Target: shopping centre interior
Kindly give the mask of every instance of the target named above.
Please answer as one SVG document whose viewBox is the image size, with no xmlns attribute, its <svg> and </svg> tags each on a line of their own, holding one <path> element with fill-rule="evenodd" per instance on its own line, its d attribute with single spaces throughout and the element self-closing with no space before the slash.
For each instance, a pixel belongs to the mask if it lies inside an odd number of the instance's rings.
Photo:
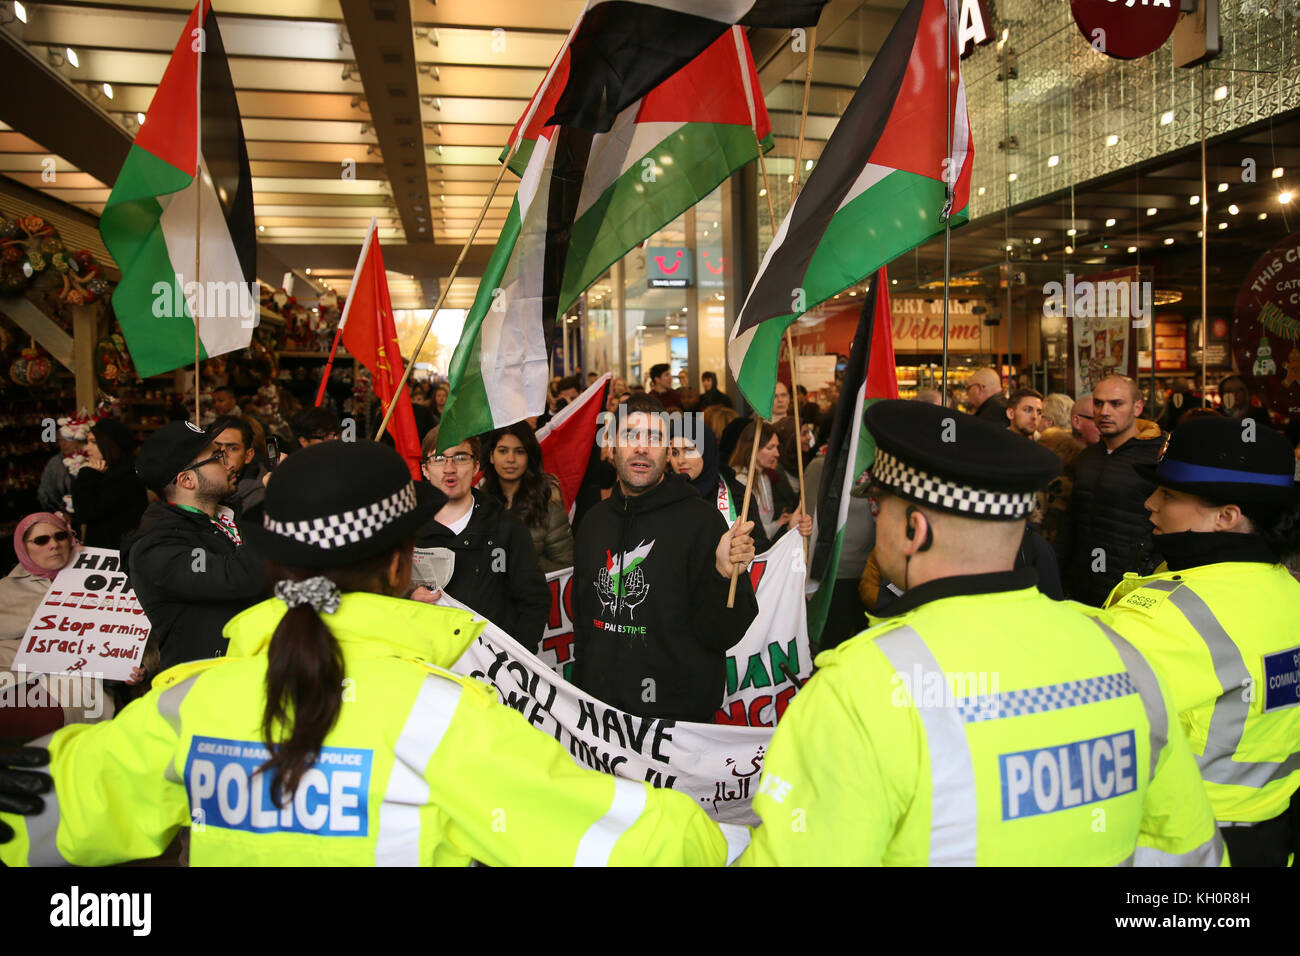
<svg viewBox="0 0 1300 956">
<path fill-rule="evenodd" d="M 1218 55 L 1190 53 L 1178 35 L 1145 56 L 1124 61 L 1095 50 L 1075 25 L 1068 0 L 999 0 L 961 5 L 983 17 L 983 42 L 968 44 L 962 64 L 975 155 L 968 222 L 952 231 L 947 347 L 952 391 L 976 365 L 998 364 L 1015 383 L 1072 393 L 1077 356 L 1069 317 L 1052 313 L 1053 284 L 1119 279 L 1145 291 L 1153 309 L 1127 342 L 1089 342 L 1096 354 L 1128 360 L 1157 404 L 1179 379 L 1212 396 L 1221 377 L 1272 362 L 1300 377 L 1300 341 L 1242 326 L 1237 301 L 1257 261 L 1291 234 L 1300 203 L 1300 22 L 1283 2 L 1217 1 Z M 583 6 L 582 0 L 275 0 L 219 0 L 216 6 L 242 119 L 253 179 L 262 303 L 255 366 L 307 391 L 313 388 L 370 219 L 376 216 L 403 347 L 412 349 L 437 299 L 447 293 L 416 369 L 445 377 L 457 336 L 514 195 L 518 178 L 508 172 L 488 202 L 505 142 Z M 0 212 L 9 220 L 38 215 L 68 250 L 89 250 L 97 285 L 64 278 L 61 291 L 12 275 L 0 291 L 1 415 L 17 430 L 11 460 L 43 416 L 93 405 L 109 392 L 142 434 L 163 422 L 171 374 L 140 382 L 114 350 L 114 319 L 105 294 L 120 275 L 98 232 L 98 219 L 192 5 L 188 0 L 0 2 Z M 749 40 L 776 140 L 761 169 L 752 163 L 611 267 L 563 317 L 554 353 L 554 373 L 608 371 L 636 382 L 657 362 L 669 362 L 698 388 L 701 371 L 725 372 L 725 339 L 773 231 L 767 203 L 780 221 L 900 13 L 905 0 L 830 0 L 814 33 L 749 29 Z M 944 243 L 940 236 L 889 265 L 900 393 L 944 381 Z M 793 329 L 799 354 L 847 356 L 864 284 L 810 311 Z M 1255 394 L 1284 420 L 1297 391 Z M 6 236 L 25 256 L 45 240 Z M 472 235 L 459 275 L 447 280 Z"/>
</svg>

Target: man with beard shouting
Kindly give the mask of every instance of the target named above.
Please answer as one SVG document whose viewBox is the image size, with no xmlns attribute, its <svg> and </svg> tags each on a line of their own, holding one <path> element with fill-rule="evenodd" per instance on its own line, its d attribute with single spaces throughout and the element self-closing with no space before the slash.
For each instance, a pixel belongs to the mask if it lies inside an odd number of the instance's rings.
<svg viewBox="0 0 1300 956">
<path fill-rule="evenodd" d="M 618 410 L 615 429 L 607 425 L 601 439 L 612 442 L 618 482 L 612 496 L 591 508 L 576 531 L 573 587 L 574 683 L 603 702 L 635 715 L 710 723 L 724 696 L 727 650 L 741 640 L 759 610 L 747 572 L 739 574 L 734 608 L 726 607 L 732 568 L 737 564 L 747 567 L 754 556 L 751 521 L 738 522 L 729 529 L 713 502 L 705 501 L 691 485 L 666 470 L 671 436 L 662 404 L 651 395 L 632 395 Z"/>
</svg>

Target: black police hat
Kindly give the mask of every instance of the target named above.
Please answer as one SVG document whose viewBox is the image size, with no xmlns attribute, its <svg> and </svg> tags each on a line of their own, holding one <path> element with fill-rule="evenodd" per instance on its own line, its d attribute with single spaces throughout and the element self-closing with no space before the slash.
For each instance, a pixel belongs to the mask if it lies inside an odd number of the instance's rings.
<svg viewBox="0 0 1300 956">
<path fill-rule="evenodd" d="M 1217 503 L 1292 505 L 1300 502 L 1300 486 L 1295 481 L 1295 458 L 1290 444 L 1280 432 L 1249 419 L 1239 420 L 1223 417 L 1204 416 L 1187 420 L 1170 435 L 1156 465 L 1134 465 L 1142 477 L 1161 486 L 1193 494 Z"/>
<path fill-rule="evenodd" d="M 246 542 L 263 556 L 281 565 L 306 568 L 339 567 L 380 555 L 412 536 L 446 502 L 446 496 L 426 483 L 415 484 L 404 460 L 390 447 L 374 442 L 327 441 L 295 452 L 276 469 L 267 486 L 260 524 L 252 523 L 240 529 Z"/>
<path fill-rule="evenodd" d="M 194 464 L 199 454 L 213 439 L 212 433 L 186 420 L 170 422 L 153 432 L 144 442 L 136 458 L 135 471 L 148 488 L 161 496 L 163 487 L 175 479 L 176 475 L 188 466 Z"/>
<path fill-rule="evenodd" d="M 1062 461 L 1049 450 L 1020 435 L 976 417 L 923 402 L 904 400 L 881 400 L 865 410 L 866 424 L 878 446 L 871 472 L 874 482 L 900 497 L 945 512 L 976 519 L 1009 521 L 1026 518 L 1035 508 L 1035 493 L 1061 472 Z"/>
</svg>

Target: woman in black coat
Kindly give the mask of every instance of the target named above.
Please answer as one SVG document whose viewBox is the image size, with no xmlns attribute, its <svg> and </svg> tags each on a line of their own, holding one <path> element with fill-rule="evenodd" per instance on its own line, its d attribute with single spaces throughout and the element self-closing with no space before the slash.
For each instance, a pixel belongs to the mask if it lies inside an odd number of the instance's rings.
<svg viewBox="0 0 1300 956">
<path fill-rule="evenodd" d="M 78 472 L 73 482 L 72 497 L 75 525 L 84 526 L 83 543 L 88 546 L 119 550 L 122 536 L 137 527 L 148 503 L 146 487 L 135 471 L 134 458 L 135 440 L 129 429 L 116 420 L 103 419 L 92 426 L 87 445 L 88 462 Z"/>
</svg>

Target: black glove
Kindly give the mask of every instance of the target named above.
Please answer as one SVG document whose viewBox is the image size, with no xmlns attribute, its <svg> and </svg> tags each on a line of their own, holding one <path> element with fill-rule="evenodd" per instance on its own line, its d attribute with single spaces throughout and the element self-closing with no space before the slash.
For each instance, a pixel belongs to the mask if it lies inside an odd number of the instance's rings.
<svg viewBox="0 0 1300 956">
<path fill-rule="evenodd" d="M 15 745 L 0 744 L 0 812 L 28 815 L 36 815 L 44 812 L 45 804 L 40 795 L 51 791 L 53 786 L 51 775 L 30 768 L 49 766 L 49 752 L 45 748 Z M 14 835 L 13 829 L 0 820 L 0 843 L 10 842 Z"/>
</svg>

